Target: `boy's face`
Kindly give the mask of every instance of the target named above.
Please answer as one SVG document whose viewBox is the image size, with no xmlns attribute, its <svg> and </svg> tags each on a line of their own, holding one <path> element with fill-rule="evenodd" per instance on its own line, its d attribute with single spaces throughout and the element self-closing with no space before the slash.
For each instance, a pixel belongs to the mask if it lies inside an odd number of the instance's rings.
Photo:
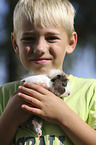
<svg viewBox="0 0 96 145">
<path fill-rule="evenodd" d="M 61 69 L 62 71 L 62 66 L 63 62 L 66 52 L 68 53 L 72 53 L 73 49 L 73 48 L 71 49 L 70 41 L 69 43 L 68 40 L 67 35 L 63 28 L 47 27 L 49 28 L 43 27 L 45 28 L 39 27 L 41 26 L 36 27 L 29 21 L 28 21 L 24 16 L 19 24 L 19 30 L 18 30 L 16 42 L 15 43 L 14 37 L 14 35 L 12 39 L 13 45 L 16 53 L 19 53 L 19 56 L 22 63 L 27 70 L 31 72 L 40 73 L 49 73 L 47 72 L 54 68 Z"/>
</svg>

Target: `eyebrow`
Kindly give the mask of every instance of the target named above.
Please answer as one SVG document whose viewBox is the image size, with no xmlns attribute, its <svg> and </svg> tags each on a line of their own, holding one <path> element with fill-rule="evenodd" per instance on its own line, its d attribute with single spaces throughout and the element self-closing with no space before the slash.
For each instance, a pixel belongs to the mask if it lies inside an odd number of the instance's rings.
<svg viewBox="0 0 96 145">
<path fill-rule="evenodd" d="M 25 32 L 21 35 L 23 36 L 28 35 L 39 34 L 37 33 L 33 31 L 34 32 Z M 48 35 L 60 35 L 60 33 L 55 32 L 57 33 L 53 32 L 46 32 L 45 35 L 47 34 Z"/>
<path fill-rule="evenodd" d="M 48 34 L 51 35 L 49 34 L 54 35 L 60 35 L 60 33 L 54 32 L 47 32 L 47 34 Z"/>
<path fill-rule="evenodd" d="M 35 36 L 39 34 L 38 31 L 30 30 L 32 31 L 26 31 L 22 33 L 22 37 L 30 35 L 35 35 Z M 57 36 L 55 35 L 60 36 L 60 32 L 56 31 L 51 30 L 53 31 L 50 30 L 46 32 L 45 31 L 45 35 L 52 35 Z"/>
<path fill-rule="evenodd" d="M 22 33 L 22 36 L 32 34 L 34 34 L 34 31 L 30 31 L 32 32 L 26 32 Z"/>
</svg>

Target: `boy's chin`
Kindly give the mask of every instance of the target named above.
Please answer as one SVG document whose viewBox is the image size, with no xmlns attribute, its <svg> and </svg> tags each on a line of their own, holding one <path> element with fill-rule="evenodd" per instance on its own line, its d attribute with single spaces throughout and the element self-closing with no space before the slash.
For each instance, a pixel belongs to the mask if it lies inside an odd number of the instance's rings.
<svg viewBox="0 0 96 145">
<path fill-rule="evenodd" d="M 50 70 L 45 71 L 41 70 L 43 71 L 39 70 L 35 70 L 31 71 L 32 73 L 39 74 L 48 74 L 46 73 L 50 72 L 51 68 Z"/>
<path fill-rule="evenodd" d="M 31 72 L 37 74 L 47 74 L 53 69 L 57 69 L 55 68 L 41 68 L 39 69 L 35 69 L 28 72 Z"/>
</svg>

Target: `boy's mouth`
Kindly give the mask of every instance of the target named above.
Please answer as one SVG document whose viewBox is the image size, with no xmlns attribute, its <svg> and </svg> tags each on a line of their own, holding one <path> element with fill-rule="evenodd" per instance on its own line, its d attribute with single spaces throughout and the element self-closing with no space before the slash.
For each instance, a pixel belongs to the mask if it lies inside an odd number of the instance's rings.
<svg viewBox="0 0 96 145">
<path fill-rule="evenodd" d="M 48 59 L 44 58 L 42 59 L 32 59 L 31 61 L 34 63 L 39 64 L 43 64 L 48 62 L 52 59 Z"/>
</svg>

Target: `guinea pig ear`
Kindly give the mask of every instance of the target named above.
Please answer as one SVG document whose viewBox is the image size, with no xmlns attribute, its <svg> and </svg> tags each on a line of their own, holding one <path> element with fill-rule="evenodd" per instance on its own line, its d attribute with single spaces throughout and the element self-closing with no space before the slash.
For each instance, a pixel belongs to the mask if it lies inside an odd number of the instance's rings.
<svg viewBox="0 0 96 145">
<path fill-rule="evenodd" d="M 13 45 L 14 51 L 15 49 L 16 54 L 19 54 L 19 50 L 16 40 L 14 36 L 14 32 L 12 32 L 11 35 L 11 40 Z"/>
<path fill-rule="evenodd" d="M 61 77 L 61 75 L 58 75 L 54 77 L 50 80 L 53 82 Z"/>
</svg>

